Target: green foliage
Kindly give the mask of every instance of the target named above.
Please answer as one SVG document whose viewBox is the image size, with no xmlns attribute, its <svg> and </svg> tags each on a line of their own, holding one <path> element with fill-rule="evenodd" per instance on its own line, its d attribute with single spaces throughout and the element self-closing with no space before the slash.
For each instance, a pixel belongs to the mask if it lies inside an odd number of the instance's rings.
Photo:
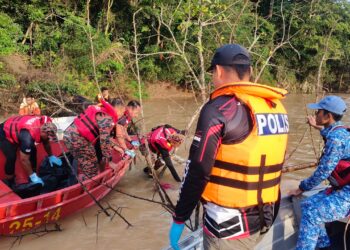
<svg viewBox="0 0 350 250">
<path fill-rule="evenodd" d="M 129 90 L 132 95 L 132 97 L 138 100 L 140 98 L 139 91 L 138 82 L 134 80 L 131 80 L 127 85 L 127 86 Z M 141 83 L 141 97 L 144 98 L 148 98 L 149 95 L 148 94 L 146 91 L 144 83 Z"/>
<path fill-rule="evenodd" d="M 32 93 L 35 93 L 37 97 L 43 96 L 42 92 L 44 92 L 53 97 L 58 98 L 60 97 L 60 93 L 64 95 L 68 94 L 69 95 L 75 95 L 79 93 L 79 89 L 78 85 L 71 82 L 55 83 L 57 82 L 45 82 L 41 81 L 39 82 L 31 82 L 27 87 L 28 91 Z"/>
<path fill-rule="evenodd" d="M 31 4 L 29 4 L 24 7 L 26 7 L 26 11 L 28 14 L 28 19 L 32 22 L 36 22 L 41 21 L 45 16 L 44 11 L 45 10 L 41 8 L 37 8 L 39 7 Z"/>
<path fill-rule="evenodd" d="M 69 57 L 69 66 L 74 69 L 81 74 L 92 74 L 93 72 L 92 68 L 91 51 L 91 43 L 93 44 L 94 54 L 97 55 L 111 44 L 111 41 L 102 34 L 90 26 L 86 25 L 84 19 L 79 17 L 73 16 L 69 16 L 65 21 L 62 28 L 64 36 L 62 40 L 63 46 L 62 46 L 65 53 L 65 56 Z M 91 41 L 90 38 L 90 33 L 91 35 Z"/>
<path fill-rule="evenodd" d="M 143 76 L 144 76 L 143 78 L 147 80 L 156 80 L 162 69 L 161 68 L 157 63 L 155 58 L 150 57 L 143 59 L 140 63 L 140 71 Z"/>
<path fill-rule="evenodd" d="M 121 63 L 117 61 L 110 59 L 108 59 L 98 65 L 97 68 L 98 79 L 104 81 L 115 75 L 122 73 L 124 70 L 124 65 Z"/>
<path fill-rule="evenodd" d="M 0 12 L 0 55 L 4 55 L 12 53 L 17 51 L 19 46 L 18 44 L 19 40 L 20 39 L 21 39 L 23 35 L 20 26 L 14 22 L 12 18 L 6 14 L 2 12 Z"/>
<path fill-rule="evenodd" d="M 80 83 L 77 90 L 77 94 L 85 96 L 92 100 L 93 99 L 95 98 L 98 92 L 98 91 L 97 87 L 95 83 L 91 81 L 87 81 L 89 82 Z M 105 86 L 106 85 L 101 82 L 101 86 Z"/>
<path fill-rule="evenodd" d="M 271 6 L 271 0 L 251 1 L 207 0 L 178 1 L 174 0 L 151 0 L 139 1 L 134 5 L 129 1 L 115 1 L 109 10 L 106 1 L 91 1 L 89 11 L 89 24 L 87 18 L 86 1 L 38 0 L 25 1 L 15 0 L 0 0 L 0 56 L 16 53 L 27 54 L 28 61 L 39 70 L 51 72 L 57 76 L 59 88 L 68 95 L 78 94 L 93 98 L 97 92 L 93 68 L 91 44 L 95 54 L 97 78 L 101 85 L 112 86 L 116 80 L 126 87 L 127 92 L 138 98 L 138 86 L 134 79 L 135 67 L 133 17 L 134 12 L 142 7 L 136 19 L 138 50 L 140 54 L 139 66 L 142 80 L 147 82 L 166 81 L 188 87 L 198 88 L 195 83 L 202 71 L 201 58 L 207 68 L 216 48 L 226 43 L 239 43 L 251 50 L 255 78 L 261 70 L 259 82 L 274 85 L 281 83 L 293 91 L 303 90 L 306 84 L 309 91 L 315 85 L 320 66 L 320 61 L 324 60 L 321 69 L 321 79 L 325 88 L 329 90 L 347 90 L 350 82 L 350 3 L 346 0 L 292 1 L 275 0 Z M 0 87 L 12 88 L 16 86 L 16 79 L 0 63 Z M 43 83 L 36 80 L 28 86 L 33 89 L 39 87 L 53 95 L 57 95 L 57 85 L 53 82 Z M 211 80 L 209 76 L 205 75 L 207 83 Z M 148 57 L 141 54 L 153 54 Z M 143 90 L 143 97 L 148 96 Z"/>
<path fill-rule="evenodd" d="M 15 86 L 17 81 L 16 82 L 16 77 L 15 79 L 14 75 L 7 73 L 1 73 L 0 76 L 0 88 L 7 88 L 7 89 Z"/>
</svg>

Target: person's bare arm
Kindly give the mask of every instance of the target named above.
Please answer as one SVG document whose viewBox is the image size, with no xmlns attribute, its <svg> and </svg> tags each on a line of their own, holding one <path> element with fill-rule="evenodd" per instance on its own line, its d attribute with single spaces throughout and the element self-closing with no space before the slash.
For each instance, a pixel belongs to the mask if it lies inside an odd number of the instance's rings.
<svg viewBox="0 0 350 250">
<path fill-rule="evenodd" d="M 126 145 L 126 141 L 124 140 L 128 140 L 128 136 L 126 131 L 124 127 L 124 126 L 117 124 L 116 127 L 116 136 L 119 147 L 124 150 L 128 149 Z"/>
<path fill-rule="evenodd" d="M 26 154 L 20 151 L 20 160 L 23 168 L 28 175 L 29 176 L 33 174 L 33 169 L 31 165 L 30 158 L 30 154 Z"/>
<path fill-rule="evenodd" d="M 42 142 L 44 149 L 46 152 L 48 156 L 51 156 L 52 155 L 52 151 L 51 147 L 50 142 L 49 140 L 43 140 Z"/>
</svg>

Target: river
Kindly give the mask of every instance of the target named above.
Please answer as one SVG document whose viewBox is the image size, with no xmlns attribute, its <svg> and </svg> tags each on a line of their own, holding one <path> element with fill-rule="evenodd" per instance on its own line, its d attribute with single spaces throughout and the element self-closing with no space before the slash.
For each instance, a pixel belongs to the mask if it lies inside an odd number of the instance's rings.
<svg viewBox="0 0 350 250">
<path fill-rule="evenodd" d="M 108 202 L 115 207 L 122 207 L 122 214 L 133 226 L 128 228 L 124 222 L 116 216 L 112 221 L 103 214 L 98 214 L 98 229 L 97 222 L 98 207 L 94 206 L 59 222 L 63 231 L 59 232 L 53 232 L 41 237 L 32 235 L 24 237 L 21 241 L 17 241 L 12 247 L 15 238 L 1 238 L 0 243 L 0 249 L 22 249 L 49 250 L 82 249 L 86 250 L 101 249 L 145 249 L 160 249 L 168 244 L 168 232 L 172 219 L 170 214 L 163 209 L 159 205 L 131 198 L 112 191 L 102 202 Z M 315 96 L 305 95 L 290 95 L 283 101 L 289 113 L 290 133 L 288 145 L 287 157 L 291 152 L 295 151 L 291 158 L 286 162 L 285 166 L 290 166 L 302 163 L 314 162 L 316 158 L 314 152 L 319 153 L 321 144 L 319 135 L 316 131 L 312 131 L 312 137 L 305 122 L 306 111 L 305 104 L 315 100 Z M 171 99 L 156 99 L 144 102 L 145 123 L 148 130 L 157 125 L 167 123 L 181 129 L 185 128 L 198 106 L 193 99 L 185 98 L 175 98 Z M 124 177 L 118 185 L 119 189 L 137 196 L 152 198 L 153 194 L 153 182 L 145 176 L 142 170 L 145 165 L 141 158 L 137 158 L 137 163 Z M 300 180 L 311 173 L 312 169 L 307 169 L 284 174 L 282 180 L 282 193 L 297 186 Z M 169 183 L 174 187 L 167 192 L 175 203 L 177 198 L 179 184 L 175 183 L 167 170 L 161 182 Z M 186 159 L 191 141 L 191 137 L 175 153 Z M 182 164 L 176 164 L 178 172 L 182 174 L 184 168 Z M 340 95 L 346 99 L 349 106 L 350 95 Z M 350 120 L 350 116 L 346 115 L 344 119 L 347 124 Z M 192 135 L 195 128 L 195 123 L 190 130 Z M 315 149 L 312 145 L 313 138 Z"/>
</svg>

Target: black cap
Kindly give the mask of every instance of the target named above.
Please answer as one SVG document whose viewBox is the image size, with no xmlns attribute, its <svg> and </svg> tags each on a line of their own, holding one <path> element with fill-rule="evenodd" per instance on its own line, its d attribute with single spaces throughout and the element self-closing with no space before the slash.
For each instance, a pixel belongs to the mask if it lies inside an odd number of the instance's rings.
<svg viewBox="0 0 350 250">
<path fill-rule="evenodd" d="M 250 59 L 250 55 L 247 49 L 237 44 L 227 44 L 217 49 L 213 58 L 211 62 L 211 66 L 209 67 L 207 71 L 209 71 L 213 70 L 216 65 L 228 66 L 233 65 L 249 65 L 251 64 Z M 242 57 L 238 59 L 234 58 L 239 55 L 242 55 Z"/>
</svg>

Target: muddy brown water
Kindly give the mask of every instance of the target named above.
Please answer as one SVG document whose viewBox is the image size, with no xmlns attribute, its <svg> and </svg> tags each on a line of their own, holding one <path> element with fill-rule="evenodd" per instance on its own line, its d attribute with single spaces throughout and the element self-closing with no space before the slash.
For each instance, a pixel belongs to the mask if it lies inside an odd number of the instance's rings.
<svg viewBox="0 0 350 250">
<path fill-rule="evenodd" d="M 103 214 L 98 215 L 98 230 L 97 226 L 97 216 L 99 209 L 95 206 L 64 219 L 59 222 L 63 231 L 50 233 L 42 237 L 28 236 L 12 245 L 15 239 L 2 237 L 0 241 L 0 249 L 24 249 L 47 250 L 82 249 L 86 250 L 99 249 L 123 249 L 127 250 L 140 249 L 160 249 L 168 245 L 168 231 L 172 220 L 171 215 L 158 205 L 135 199 L 126 196 L 113 191 L 103 199 L 102 203 L 107 201 L 115 207 L 123 207 L 122 214 L 133 226 L 129 228 L 117 215 L 112 221 Z M 287 156 L 297 147 L 295 152 L 285 165 L 288 166 L 315 161 L 315 155 L 311 140 L 310 131 L 305 132 L 308 128 L 305 117 L 306 113 L 305 104 L 314 101 L 316 97 L 308 95 L 290 95 L 283 101 L 289 113 L 290 133 Z M 174 98 L 169 100 L 162 99 L 146 101 L 144 105 L 145 123 L 148 130 L 159 124 L 168 123 L 178 128 L 185 128 L 198 106 L 193 99 L 185 98 Z M 145 176 L 142 169 L 145 165 L 141 158 L 138 157 L 136 166 L 132 166 L 132 170 L 128 171 L 117 187 L 126 192 L 142 197 L 153 198 L 153 182 Z M 286 193 L 290 189 L 296 187 L 301 179 L 311 173 L 312 168 L 291 173 L 284 174 L 282 180 L 282 193 Z M 161 182 L 169 183 L 174 187 L 168 192 L 173 201 L 177 200 L 179 184 L 175 183 L 167 170 Z M 191 138 L 175 153 L 183 158 L 187 158 Z M 320 138 L 317 132 L 313 131 L 312 135 L 317 153 L 320 149 Z M 182 174 L 184 168 L 183 164 L 176 164 L 178 172 Z M 345 98 L 349 98 L 346 103 L 350 104 L 350 95 L 340 95 Z M 350 114 L 343 119 L 349 124 Z M 195 123 L 191 130 L 193 135 Z M 304 134 L 304 139 L 300 142 Z"/>
</svg>

